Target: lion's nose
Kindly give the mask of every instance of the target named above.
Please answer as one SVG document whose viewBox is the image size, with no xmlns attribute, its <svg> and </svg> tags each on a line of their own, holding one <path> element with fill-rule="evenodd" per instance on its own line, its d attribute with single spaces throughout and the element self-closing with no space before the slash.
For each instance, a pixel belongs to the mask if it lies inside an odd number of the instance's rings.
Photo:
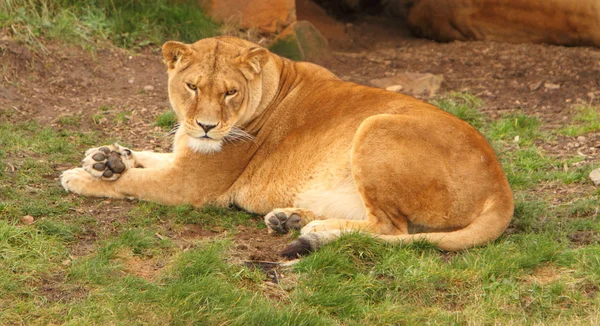
<svg viewBox="0 0 600 326">
<path fill-rule="evenodd" d="M 208 133 L 211 129 L 215 128 L 218 124 L 211 125 L 207 124 L 204 124 L 198 121 L 195 122 L 206 132 L 204 133 Z"/>
</svg>

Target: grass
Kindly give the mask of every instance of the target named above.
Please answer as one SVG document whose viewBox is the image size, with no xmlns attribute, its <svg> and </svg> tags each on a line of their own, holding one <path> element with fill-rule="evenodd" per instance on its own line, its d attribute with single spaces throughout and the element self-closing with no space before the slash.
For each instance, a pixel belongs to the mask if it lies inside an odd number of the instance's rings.
<svg viewBox="0 0 600 326">
<path fill-rule="evenodd" d="M 0 29 L 9 29 L 12 34 L 38 49 L 45 51 L 42 39 L 55 39 L 65 42 L 77 44 L 93 49 L 99 40 L 109 40 L 119 46 L 127 48 L 137 48 L 153 44 L 162 44 L 165 40 L 174 39 L 186 42 L 194 42 L 199 39 L 216 35 L 219 27 L 205 16 L 195 2 L 190 0 L 178 1 L 159 0 L 155 1 L 133 0 L 105 0 L 87 1 L 65 0 L 7 0 L 0 2 Z"/>
<path fill-rule="evenodd" d="M 575 114 L 572 119 L 572 122 L 566 127 L 559 130 L 560 133 L 569 136 L 580 136 L 590 132 L 596 131 L 600 130 L 600 111 L 597 107 L 587 106 L 582 106 L 575 108 Z"/>
<path fill-rule="evenodd" d="M 174 112 L 170 110 L 164 112 L 159 115 L 158 116 L 156 120 L 156 125 L 162 128 L 168 130 L 172 130 L 170 129 L 174 128 L 177 123 L 177 118 Z"/>
</svg>

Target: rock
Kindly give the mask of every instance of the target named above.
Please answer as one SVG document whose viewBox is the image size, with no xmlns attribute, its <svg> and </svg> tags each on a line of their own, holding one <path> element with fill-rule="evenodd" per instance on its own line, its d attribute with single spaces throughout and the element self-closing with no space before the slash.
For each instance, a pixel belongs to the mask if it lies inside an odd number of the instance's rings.
<svg viewBox="0 0 600 326">
<path fill-rule="evenodd" d="M 150 85 L 145 85 L 143 89 L 148 92 L 153 91 L 154 89 L 154 87 Z"/>
<path fill-rule="evenodd" d="M 389 86 L 385 88 L 386 90 L 394 92 L 398 92 L 402 91 L 403 87 L 402 85 L 391 85 L 393 86 Z"/>
<path fill-rule="evenodd" d="M 600 168 L 598 168 L 590 172 L 589 177 L 591 179 L 595 186 L 600 186 Z"/>
<path fill-rule="evenodd" d="M 586 141 L 586 137 L 584 136 L 579 136 L 576 138 L 578 142 L 583 143 Z"/>
<path fill-rule="evenodd" d="M 544 87 L 547 89 L 553 90 L 555 89 L 559 89 L 560 87 L 560 85 L 558 84 L 548 83 L 544 83 Z"/>
<path fill-rule="evenodd" d="M 21 223 L 26 224 L 24 225 L 29 225 L 33 223 L 34 221 L 34 217 L 30 215 L 26 215 L 22 217 L 21 218 Z"/>
<path fill-rule="evenodd" d="M 535 82 L 530 84 L 529 87 L 530 90 L 533 91 L 534 91 L 540 88 L 542 83 L 540 80 L 539 82 Z"/>
<path fill-rule="evenodd" d="M 276 32 L 292 23 L 296 20 L 295 5 L 295 0 L 256 0 L 252 1 L 234 0 L 197 0 L 202 9 L 214 20 L 219 23 L 227 23 L 237 25 L 245 29 L 256 27 L 263 31 L 270 33 Z"/>
<path fill-rule="evenodd" d="M 133 79 L 135 78 L 132 78 L 128 80 L 129 85 L 130 84 L 133 84 L 135 80 Z"/>
<path fill-rule="evenodd" d="M 431 97 L 435 96 L 441 87 L 444 79 L 442 74 L 437 75 L 426 73 L 404 73 L 402 74 L 398 74 L 394 76 L 378 79 L 374 79 L 370 81 L 374 86 L 386 89 L 389 87 L 402 86 L 402 93 L 418 96 L 423 96 Z"/>
<path fill-rule="evenodd" d="M 268 49 L 275 53 L 293 60 L 302 61 L 308 61 L 318 63 L 325 61 L 330 57 L 330 53 L 327 40 L 309 21 L 298 21 L 287 27 L 273 42 Z"/>
</svg>

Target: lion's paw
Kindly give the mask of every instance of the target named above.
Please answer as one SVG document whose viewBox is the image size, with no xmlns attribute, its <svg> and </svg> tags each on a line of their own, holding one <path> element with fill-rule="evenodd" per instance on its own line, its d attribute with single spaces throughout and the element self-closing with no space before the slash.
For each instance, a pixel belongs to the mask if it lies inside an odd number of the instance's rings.
<svg viewBox="0 0 600 326">
<path fill-rule="evenodd" d="M 85 157 L 82 162 L 83 169 L 96 178 L 101 178 L 102 180 L 111 181 L 117 180 L 126 170 L 134 167 L 135 163 L 130 150 L 117 144 L 88 149 L 85 153 Z"/>
<path fill-rule="evenodd" d="M 84 195 L 87 194 L 96 182 L 102 182 L 96 178 L 82 168 L 75 168 L 66 171 L 61 174 L 60 179 L 61 184 L 65 190 L 71 192 Z"/>
<path fill-rule="evenodd" d="M 275 209 L 264 217 L 265 222 L 270 231 L 282 234 L 288 233 L 291 230 L 300 230 L 302 217 L 298 213 L 293 210 L 289 209 Z"/>
</svg>

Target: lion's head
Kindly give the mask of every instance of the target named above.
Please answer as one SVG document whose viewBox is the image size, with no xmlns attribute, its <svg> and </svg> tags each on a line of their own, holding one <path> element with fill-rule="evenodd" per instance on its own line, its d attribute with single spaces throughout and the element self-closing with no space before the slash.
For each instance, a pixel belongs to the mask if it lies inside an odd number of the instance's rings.
<svg viewBox="0 0 600 326">
<path fill-rule="evenodd" d="M 168 88 L 170 102 L 177 115 L 180 126 L 190 138 L 189 147 L 198 152 L 209 153 L 221 150 L 222 143 L 226 140 L 245 136 L 240 128 L 254 117 L 262 98 L 261 72 L 265 64 L 269 61 L 270 55 L 267 50 L 252 43 L 236 38 L 221 37 L 201 40 L 190 45 L 172 41 L 165 43 L 162 48 L 163 55 L 168 68 L 169 84 Z"/>
</svg>

